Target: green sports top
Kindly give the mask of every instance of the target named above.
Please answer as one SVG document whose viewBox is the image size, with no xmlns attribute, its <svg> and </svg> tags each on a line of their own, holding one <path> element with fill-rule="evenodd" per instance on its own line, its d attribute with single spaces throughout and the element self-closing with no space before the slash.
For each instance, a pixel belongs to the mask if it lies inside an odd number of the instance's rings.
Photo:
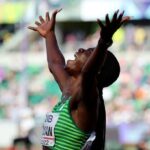
<svg viewBox="0 0 150 150">
<path fill-rule="evenodd" d="M 59 115 L 59 116 L 54 129 L 55 139 L 55 144 L 52 146 L 47 146 L 51 149 L 49 150 L 81 150 L 89 136 L 90 136 L 90 133 L 86 133 L 82 131 L 76 125 L 71 116 L 69 106 L 69 99 L 64 102 L 65 103 L 60 102 L 54 107 L 52 113 L 60 114 Z"/>
</svg>

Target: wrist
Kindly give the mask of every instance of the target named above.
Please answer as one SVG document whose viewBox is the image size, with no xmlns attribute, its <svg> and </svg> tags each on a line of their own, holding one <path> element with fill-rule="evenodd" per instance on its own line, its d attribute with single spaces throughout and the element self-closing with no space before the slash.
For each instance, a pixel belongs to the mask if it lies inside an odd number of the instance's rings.
<svg viewBox="0 0 150 150">
<path fill-rule="evenodd" d="M 45 34 L 45 38 L 47 38 L 53 35 L 54 34 L 56 33 L 52 30 L 53 31 L 49 31 L 49 32 Z"/>
<path fill-rule="evenodd" d="M 100 38 L 99 43 L 100 43 L 104 44 L 108 47 L 112 45 L 113 41 L 110 37 L 110 39 Z"/>
</svg>

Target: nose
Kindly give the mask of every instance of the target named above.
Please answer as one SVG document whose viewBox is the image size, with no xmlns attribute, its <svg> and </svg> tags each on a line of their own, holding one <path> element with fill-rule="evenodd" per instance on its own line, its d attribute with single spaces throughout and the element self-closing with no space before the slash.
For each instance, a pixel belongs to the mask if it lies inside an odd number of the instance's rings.
<svg viewBox="0 0 150 150">
<path fill-rule="evenodd" d="M 78 52 L 83 53 L 84 51 L 83 47 L 82 49 L 81 47 L 78 51 Z"/>
</svg>

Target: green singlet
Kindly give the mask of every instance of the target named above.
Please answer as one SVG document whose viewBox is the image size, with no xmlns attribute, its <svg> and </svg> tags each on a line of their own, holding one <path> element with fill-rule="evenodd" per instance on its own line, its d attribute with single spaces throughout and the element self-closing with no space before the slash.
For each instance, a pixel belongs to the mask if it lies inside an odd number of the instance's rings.
<svg viewBox="0 0 150 150">
<path fill-rule="evenodd" d="M 69 106 L 69 99 L 67 99 L 67 100 L 62 103 L 63 102 L 59 102 L 53 109 L 52 113 L 56 113 L 60 115 L 59 116 L 56 124 L 54 129 L 55 139 L 55 143 L 54 145 L 49 147 L 50 149 L 51 150 L 81 150 L 89 136 L 90 136 L 90 133 L 86 133 L 80 130 L 76 125 L 71 116 Z"/>
</svg>

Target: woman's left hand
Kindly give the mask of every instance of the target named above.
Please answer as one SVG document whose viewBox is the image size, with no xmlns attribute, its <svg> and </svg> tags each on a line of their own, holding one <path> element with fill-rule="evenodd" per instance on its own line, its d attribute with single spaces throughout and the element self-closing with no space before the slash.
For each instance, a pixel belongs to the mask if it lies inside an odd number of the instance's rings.
<svg viewBox="0 0 150 150">
<path fill-rule="evenodd" d="M 98 19 L 97 20 L 98 23 L 101 29 L 101 30 L 100 34 L 102 39 L 108 40 L 112 39 L 113 34 L 119 29 L 121 25 L 122 25 L 131 19 L 129 18 L 131 17 L 127 16 L 123 17 L 124 13 L 124 11 L 118 15 L 119 11 L 118 9 L 114 14 L 112 20 L 110 21 L 108 14 L 106 15 L 105 20 L 105 24 L 101 23 L 103 22 Z"/>
</svg>

